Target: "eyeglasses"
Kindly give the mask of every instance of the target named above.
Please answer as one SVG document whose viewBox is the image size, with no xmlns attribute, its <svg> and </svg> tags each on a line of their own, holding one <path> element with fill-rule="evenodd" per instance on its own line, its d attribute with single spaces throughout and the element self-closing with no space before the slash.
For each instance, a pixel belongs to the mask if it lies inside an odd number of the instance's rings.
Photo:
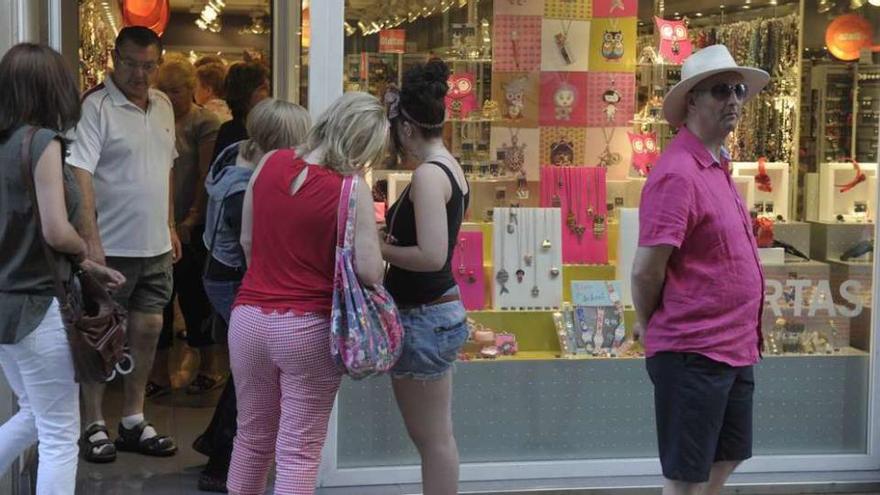
<svg viewBox="0 0 880 495">
<path fill-rule="evenodd" d="M 733 93 L 739 101 L 743 101 L 749 94 L 749 88 L 745 83 L 731 84 L 719 83 L 708 88 L 696 89 L 692 91 L 699 92 L 709 92 L 715 100 L 723 101 L 728 100 Z"/>
<path fill-rule="evenodd" d="M 117 51 L 116 53 L 116 57 L 121 66 L 122 66 L 129 70 L 134 71 L 140 69 L 149 74 L 157 70 L 158 66 L 158 62 L 152 62 L 140 63 L 124 57 Z"/>
</svg>

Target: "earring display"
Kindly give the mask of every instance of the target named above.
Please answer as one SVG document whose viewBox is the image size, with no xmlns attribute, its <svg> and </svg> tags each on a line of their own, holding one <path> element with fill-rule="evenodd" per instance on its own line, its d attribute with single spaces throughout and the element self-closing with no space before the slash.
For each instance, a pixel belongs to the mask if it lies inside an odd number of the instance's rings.
<svg viewBox="0 0 880 495">
<path fill-rule="evenodd" d="M 560 271 L 562 265 L 560 221 L 560 210 L 555 208 L 496 208 L 493 214 L 494 221 L 493 264 L 497 286 L 492 291 L 494 309 L 558 309 L 562 302 L 562 279 Z M 514 278 L 510 277 L 508 270 L 514 270 Z"/>
<path fill-rule="evenodd" d="M 876 188 L 877 172 L 877 163 L 852 162 L 822 163 L 819 167 L 819 220 L 823 222 L 848 223 L 856 223 L 874 220 L 868 215 L 876 209 L 874 194 Z M 776 202 L 776 209 L 780 204 Z"/>
<path fill-rule="evenodd" d="M 459 287 L 463 304 L 467 310 L 481 310 L 485 308 L 485 276 L 483 268 L 483 232 L 460 232 L 458 242 L 453 253 L 452 264 L 453 274 Z"/>
<path fill-rule="evenodd" d="M 561 209 L 562 250 L 564 262 L 574 264 L 604 264 L 608 263 L 607 239 L 606 169 L 595 167 L 549 167 L 541 168 L 541 205 L 547 207 L 558 205 Z"/>
<path fill-rule="evenodd" d="M 784 219 L 788 219 L 790 214 L 789 210 L 790 170 L 789 164 L 780 162 L 769 162 L 763 157 L 756 162 L 734 162 L 730 164 L 734 180 L 742 178 L 751 178 L 749 182 L 751 189 L 743 198 L 747 207 L 751 208 L 757 204 L 761 205 L 758 212 L 759 216 L 776 219 L 778 215 L 782 215 Z"/>
</svg>

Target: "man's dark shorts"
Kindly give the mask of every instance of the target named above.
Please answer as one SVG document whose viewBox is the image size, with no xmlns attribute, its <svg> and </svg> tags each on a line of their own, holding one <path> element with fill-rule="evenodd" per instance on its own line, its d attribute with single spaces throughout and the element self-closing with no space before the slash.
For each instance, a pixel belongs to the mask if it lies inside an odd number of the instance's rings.
<svg viewBox="0 0 880 495">
<path fill-rule="evenodd" d="M 106 261 L 108 266 L 122 273 L 126 278 L 126 283 L 111 295 L 116 301 L 130 312 L 136 312 L 148 314 L 162 314 L 171 297 L 173 284 L 172 254 L 169 252 L 158 256 L 145 258 L 127 257 L 107 257 Z"/>
<path fill-rule="evenodd" d="M 660 458 L 665 478 L 682 482 L 699 483 L 708 481 L 712 464 L 719 461 L 742 461 L 752 457 L 752 420 L 754 381 L 753 366 L 734 367 L 710 359 L 700 354 L 667 352 L 657 354 L 646 360 L 646 366 L 654 387 L 656 420 Z"/>
</svg>

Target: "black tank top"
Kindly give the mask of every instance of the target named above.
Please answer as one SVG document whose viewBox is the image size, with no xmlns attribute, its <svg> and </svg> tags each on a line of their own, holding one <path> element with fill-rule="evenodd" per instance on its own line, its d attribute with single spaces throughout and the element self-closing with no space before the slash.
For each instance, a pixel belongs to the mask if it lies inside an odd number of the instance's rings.
<svg viewBox="0 0 880 495">
<path fill-rule="evenodd" d="M 452 194 L 446 205 L 446 211 L 448 234 L 448 249 L 446 261 L 442 269 L 435 272 L 414 272 L 391 265 L 386 275 L 384 285 L 398 304 L 407 305 L 425 304 L 434 301 L 456 285 L 451 268 L 451 261 L 462 221 L 469 202 L 469 192 L 464 195 L 454 175 L 444 164 L 433 161 L 428 162 L 441 168 L 447 176 L 452 186 Z M 392 229 L 390 233 L 397 241 L 397 245 L 406 247 L 417 245 L 414 205 L 409 196 L 409 186 L 386 213 L 386 224 Z"/>
</svg>

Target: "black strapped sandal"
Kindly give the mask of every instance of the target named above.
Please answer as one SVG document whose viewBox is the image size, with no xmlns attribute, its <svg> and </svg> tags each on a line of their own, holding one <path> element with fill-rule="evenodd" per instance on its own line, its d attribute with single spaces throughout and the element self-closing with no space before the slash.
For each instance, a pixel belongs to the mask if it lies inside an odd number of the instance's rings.
<svg viewBox="0 0 880 495">
<path fill-rule="evenodd" d="M 119 435 L 115 441 L 116 448 L 121 451 L 139 453 L 145 455 L 159 457 L 166 457 L 173 456 L 177 451 L 177 447 L 172 438 L 166 435 L 159 435 L 143 440 L 140 439 L 145 428 L 152 425 L 147 421 L 143 421 L 131 429 L 126 429 L 121 423 L 119 426 Z"/>
<path fill-rule="evenodd" d="M 102 432 L 109 437 L 109 433 L 105 425 L 98 424 L 93 424 L 84 432 L 79 441 L 80 447 L 80 453 L 84 460 L 93 463 L 109 463 L 115 461 L 117 456 L 117 450 L 115 445 L 107 438 L 94 441 L 88 440 L 97 433 Z"/>
</svg>

